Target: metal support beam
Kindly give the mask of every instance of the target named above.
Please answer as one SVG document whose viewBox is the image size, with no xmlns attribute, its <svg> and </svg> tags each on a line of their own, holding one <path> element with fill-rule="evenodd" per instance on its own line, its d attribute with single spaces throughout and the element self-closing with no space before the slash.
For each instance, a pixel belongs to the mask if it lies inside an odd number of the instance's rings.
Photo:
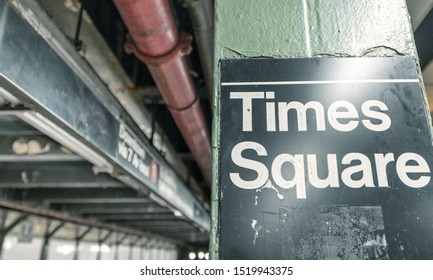
<svg viewBox="0 0 433 280">
<path fill-rule="evenodd" d="M 176 228 L 178 227 L 180 229 L 185 228 L 189 228 L 194 229 L 193 225 L 190 224 L 184 221 L 173 220 L 165 221 L 153 220 L 149 220 L 151 221 L 129 221 L 119 222 L 119 224 L 126 226 L 138 227 L 149 228 Z"/>
<path fill-rule="evenodd" d="M 115 188 L 126 187 L 126 185 L 114 179 L 109 174 L 95 174 L 92 169 L 92 165 L 85 163 L 70 162 L 66 163 L 49 163 L 45 162 L 44 164 L 33 162 L 26 163 L 2 163 L 2 176 L 0 176 L 0 188 L 23 188 L 27 189 L 32 188 L 84 188 Z"/>
<path fill-rule="evenodd" d="M 75 243 L 74 260 L 78 260 L 79 256 L 79 246 L 80 242 L 93 228 L 89 226 L 84 232 L 80 234 L 79 231 L 80 227 L 78 226 L 77 225 L 77 230 L 76 234 Z"/>
<path fill-rule="evenodd" d="M 132 254 L 133 248 L 137 243 L 140 238 L 141 237 L 135 237 L 135 238 L 132 242 L 131 240 L 129 246 L 128 259 L 131 260 L 132 260 Z"/>
<path fill-rule="evenodd" d="M 110 231 L 103 237 L 101 237 L 101 230 L 98 230 L 98 247 L 97 258 L 95 259 L 99 260 L 101 259 L 101 255 L 102 251 L 101 248 L 103 243 L 107 241 L 110 236 L 112 235 L 112 231 Z"/>
<path fill-rule="evenodd" d="M 126 234 L 123 235 L 122 234 L 120 238 L 118 238 L 117 234 L 115 240 L 114 242 L 115 250 L 114 260 L 118 260 L 119 249 L 119 245 L 129 236 Z"/>
<path fill-rule="evenodd" d="M 134 213 L 135 211 L 149 213 L 161 211 L 169 212 L 169 210 L 159 207 L 155 203 L 151 202 L 142 202 L 138 203 L 104 203 L 100 204 L 84 203 L 73 203 L 65 204 L 67 203 L 51 204 L 52 209 L 67 211 L 72 213 L 83 214 L 106 213 Z"/>
<path fill-rule="evenodd" d="M 104 189 L 106 188 L 76 188 L 68 188 L 56 189 L 48 188 L 26 189 L 13 189 L 11 190 L 10 198 L 17 201 L 42 201 L 53 204 L 70 203 L 91 203 L 89 204 L 98 203 L 147 203 L 151 202 L 150 199 L 144 198 L 143 194 L 138 193 L 134 190 L 126 187 Z"/>
<path fill-rule="evenodd" d="M 150 240 L 146 238 L 141 238 L 140 243 L 139 241 L 140 250 L 139 259 L 142 260 L 143 260 L 144 249 L 145 249 L 147 244 L 148 244 Z"/>
<path fill-rule="evenodd" d="M 44 240 L 41 248 L 40 259 L 41 260 L 46 260 L 48 256 L 48 250 L 50 238 L 59 230 L 63 227 L 66 222 L 63 221 L 61 222 L 51 230 L 50 231 L 51 225 L 51 219 L 47 219 L 46 231 L 44 236 Z"/>
<path fill-rule="evenodd" d="M 143 253 L 145 246 L 146 245 L 142 244 L 140 246 L 140 250 L 139 259 L 142 260 L 143 260 L 143 255 L 144 251 Z"/>
<path fill-rule="evenodd" d="M 30 215 L 26 214 L 22 214 L 12 222 L 9 225 L 5 226 L 6 220 L 6 216 L 7 215 L 3 214 L 4 216 L 2 228 L 0 228 L 0 258 L 1 260 L 3 245 L 4 241 L 7 234 L 19 224 L 26 219 Z M 5 210 L 4 213 L 7 213 Z"/>
<path fill-rule="evenodd" d="M 9 210 L 4 209 L 0 209 L 0 214 L 1 212 L 0 219 L 0 230 L 1 230 L 5 227 L 8 211 Z"/>
<path fill-rule="evenodd" d="M 109 214 L 94 214 L 94 216 L 101 220 L 108 222 L 116 223 L 124 221 L 142 221 L 157 220 L 161 220 L 161 221 L 174 219 L 176 217 L 171 213 L 162 214 L 156 213 L 138 213 L 132 212 L 134 213 L 126 214 L 121 214 L 117 213 Z"/>
<path fill-rule="evenodd" d="M 0 259 L 2 259 L 2 250 L 5 237 L 4 237 L 5 235 L 3 231 L 4 227 L 5 228 L 8 211 L 5 209 L 0 209 L 1 213 L 0 219 Z"/>
</svg>

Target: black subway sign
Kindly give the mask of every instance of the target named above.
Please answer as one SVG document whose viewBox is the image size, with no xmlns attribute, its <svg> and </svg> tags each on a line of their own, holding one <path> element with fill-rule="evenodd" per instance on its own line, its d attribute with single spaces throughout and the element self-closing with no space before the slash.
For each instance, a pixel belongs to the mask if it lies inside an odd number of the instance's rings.
<svg viewBox="0 0 433 280">
<path fill-rule="evenodd" d="M 432 146 L 428 113 L 414 59 L 410 57 L 387 58 L 337 58 L 221 60 L 220 201 L 220 258 L 233 258 L 368 259 L 433 258 L 433 203 L 431 186 Z M 420 231 L 431 235 L 419 236 Z"/>
</svg>

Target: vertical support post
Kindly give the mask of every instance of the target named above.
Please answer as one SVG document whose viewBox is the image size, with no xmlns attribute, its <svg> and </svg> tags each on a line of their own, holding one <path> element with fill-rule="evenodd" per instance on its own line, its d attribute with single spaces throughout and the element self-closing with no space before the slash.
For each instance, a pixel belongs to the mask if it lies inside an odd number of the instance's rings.
<svg viewBox="0 0 433 280">
<path fill-rule="evenodd" d="M 9 210 L 3 209 L 1 210 L 0 221 L 0 230 L 4 230 L 2 229 L 5 228 L 6 222 L 8 211 Z"/>
<path fill-rule="evenodd" d="M 7 215 L 8 214 L 7 210 L 3 209 L 1 210 L 0 223 L 0 259 L 1 259 L 3 247 L 3 245 L 5 237 L 4 231 L 6 223 Z"/>
<path fill-rule="evenodd" d="M 49 241 L 49 233 L 51 225 L 51 219 L 47 219 L 46 222 L 46 226 L 45 230 L 43 243 L 41 249 L 40 256 L 40 260 L 45 260 L 47 256 L 47 249 Z"/>
<path fill-rule="evenodd" d="M 143 253 L 144 249 L 144 245 L 143 242 L 140 246 L 140 250 L 139 259 L 142 260 L 143 260 L 143 256 L 144 252 Z"/>
<path fill-rule="evenodd" d="M 114 260 L 118 260 L 119 254 L 119 245 L 129 236 L 126 234 L 124 234 L 119 238 L 118 239 L 116 234 L 115 243 L 115 251 Z"/>
<path fill-rule="evenodd" d="M 136 237 L 133 241 L 130 242 L 129 247 L 129 254 L 128 259 L 131 260 L 132 260 L 133 247 L 136 245 L 140 237 Z"/>
<path fill-rule="evenodd" d="M 12 230 L 19 224 L 26 219 L 29 215 L 27 214 L 23 214 L 21 215 L 16 219 L 8 225 L 6 226 L 7 211 L 5 209 L 2 215 L 2 226 L 0 229 L 0 259 L 2 259 L 3 244 L 6 236 Z"/>
<path fill-rule="evenodd" d="M 97 260 L 101 260 L 102 246 L 102 244 L 108 240 L 108 238 L 112 235 L 112 231 L 109 231 L 105 236 L 101 238 L 100 233 L 101 235 L 101 231 L 99 231 L 98 234 L 98 249 Z"/>
<path fill-rule="evenodd" d="M 220 105 L 221 96 L 220 85 L 220 60 L 229 59 L 247 59 L 257 57 L 282 58 L 306 58 L 318 56 L 345 57 L 362 57 L 411 56 L 418 59 L 405 0 L 340 1 L 312 0 L 298 0 L 294 1 L 278 0 L 272 1 L 252 0 L 215 0 L 215 21 L 214 72 L 213 86 L 214 92 L 214 108 L 212 141 L 213 153 L 213 165 L 212 207 L 211 211 L 212 223 L 209 253 L 211 259 L 219 259 L 219 228 L 226 217 L 219 217 L 220 195 L 219 166 L 226 164 L 220 161 L 220 146 L 221 116 Z"/>
<path fill-rule="evenodd" d="M 140 252 L 140 260 L 143 260 L 144 258 L 144 250 L 146 249 L 146 245 L 147 245 L 149 240 L 147 238 L 143 238 L 141 241 Z"/>
<path fill-rule="evenodd" d="M 163 248 L 164 248 L 163 243 L 159 242 L 161 243 L 159 243 L 157 249 L 158 247 L 158 259 L 161 260 L 163 259 L 163 253 L 164 255 Z"/>
<path fill-rule="evenodd" d="M 150 254 L 149 255 L 150 259 L 152 260 L 156 259 L 156 252 L 155 255 L 153 250 L 156 246 L 156 241 L 153 239 L 148 242 L 147 246 L 149 250 L 152 250 Z"/>
<path fill-rule="evenodd" d="M 100 260 L 101 258 L 101 231 L 103 230 L 99 229 L 98 230 L 98 248 L 96 260 Z"/>
<path fill-rule="evenodd" d="M 93 228 L 89 226 L 83 233 L 79 234 L 79 232 L 80 226 L 77 226 L 77 230 L 76 234 L 75 243 L 74 260 L 78 260 L 79 256 L 79 246 L 80 242 L 92 229 Z"/>
<path fill-rule="evenodd" d="M 47 220 L 46 230 L 45 232 L 43 244 L 41 250 L 40 256 L 40 260 L 46 260 L 48 256 L 48 250 L 50 238 L 60 229 L 63 227 L 66 222 L 63 221 L 59 223 L 55 228 L 50 231 L 51 225 L 52 220 L 50 219 Z"/>
<path fill-rule="evenodd" d="M 128 260 L 132 260 L 132 252 L 133 246 L 133 244 L 134 246 L 133 241 L 130 241 L 128 252 Z"/>
</svg>

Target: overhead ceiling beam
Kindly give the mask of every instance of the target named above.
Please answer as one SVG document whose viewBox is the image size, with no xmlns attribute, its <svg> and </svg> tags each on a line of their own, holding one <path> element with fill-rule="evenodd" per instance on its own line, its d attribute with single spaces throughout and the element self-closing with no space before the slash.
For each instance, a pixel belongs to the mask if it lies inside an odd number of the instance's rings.
<svg viewBox="0 0 433 280">
<path fill-rule="evenodd" d="M 136 215 L 132 214 L 133 215 L 111 215 L 105 218 L 98 217 L 101 219 L 107 221 L 113 222 L 115 223 L 127 221 L 154 221 L 156 220 L 164 222 L 164 221 L 175 220 L 176 218 L 177 217 L 171 214 L 141 214 Z"/>
<path fill-rule="evenodd" d="M 169 213 L 170 210 L 160 207 L 153 203 L 117 203 L 95 204 L 89 203 L 91 204 L 52 204 L 51 208 L 58 210 L 61 210 L 73 213 L 86 214 L 91 214 L 100 213 L 104 214 L 113 213 L 135 213 L 139 212 L 144 213 Z"/>
<path fill-rule="evenodd" d="M 115 222 L 113 223 L 124 221 L 131 221 L 152 220 L 160 220 L 173 219 L 174 215 L 171 213 L 166 212 L 162 213 L 155 212 L 151 213 L 136 213 L 134 212 L 129 214 L 119 213 L 106 214 L 102 213 L 96 213 L 91 216 L 93 216 L 100 220 L 102 220 L 108 222 Z"/>
<path fill-rule="evenodd" d="M 160 220 L 140 221 L 120 221 L 119 224 L 124 225 L 135 227 L 153 227 L 160 228 L 169 227 L 176 228 L 174 227 L 183 228 L 194 228 L 192 225 L 184 222 L 173 219 L 174 220 Z"/>
<path fill-rule="evenodd" d="M 44 163 L 43 165 L 39 163 L 0 163 L 1 172 L 0 181 L 0 188 L 84 188 L 98 188 L 125 187 L 125 184 L 116 180 L 109 175 L 104 173 L 94 174 L 91 164 L 76 163 L 72 162 L 64 163 Z"/>
<path fill-rule="evenodd" d="M 114 200 L 119 201 L 123 199 L 128 199 L 131 201 L 137 200 L 139 202 L 150 202 L 150 199 L 147 199 L 135 191 L 127 187 L 107 188 L 80 188 L 68 188 L 60 189 L 56 188 L 20 189 L 12 189 L 9 197 L 14 200 L 37 201 L 45 200 L 52 203 L 59 202 L 63 202 L 67 203 L 69 201 L 72 203 L 78 200 L 82 203 L 89 203 L 88 201 L 96 201 L 91 203 L 97 203 L 98 201 L 109 200 Z"/>
</svg>

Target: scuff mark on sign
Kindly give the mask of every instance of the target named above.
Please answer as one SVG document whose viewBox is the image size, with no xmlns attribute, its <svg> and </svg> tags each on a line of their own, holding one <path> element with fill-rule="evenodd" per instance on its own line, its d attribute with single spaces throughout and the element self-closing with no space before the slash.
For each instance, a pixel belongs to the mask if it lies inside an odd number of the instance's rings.
<svg viewBox="0 0 433 280">
<path fill-rule="evenodd" d="M 257 220 L 253 219 L 251 224 L 252 228 L 255 232 L 254 234 L 253 245 L 257 244 L 256 243 L 256 241 L 259 235 L 259 233 L 262 229 L 262 226 L 258 226 L 257 224 Z"/>
</svg>

